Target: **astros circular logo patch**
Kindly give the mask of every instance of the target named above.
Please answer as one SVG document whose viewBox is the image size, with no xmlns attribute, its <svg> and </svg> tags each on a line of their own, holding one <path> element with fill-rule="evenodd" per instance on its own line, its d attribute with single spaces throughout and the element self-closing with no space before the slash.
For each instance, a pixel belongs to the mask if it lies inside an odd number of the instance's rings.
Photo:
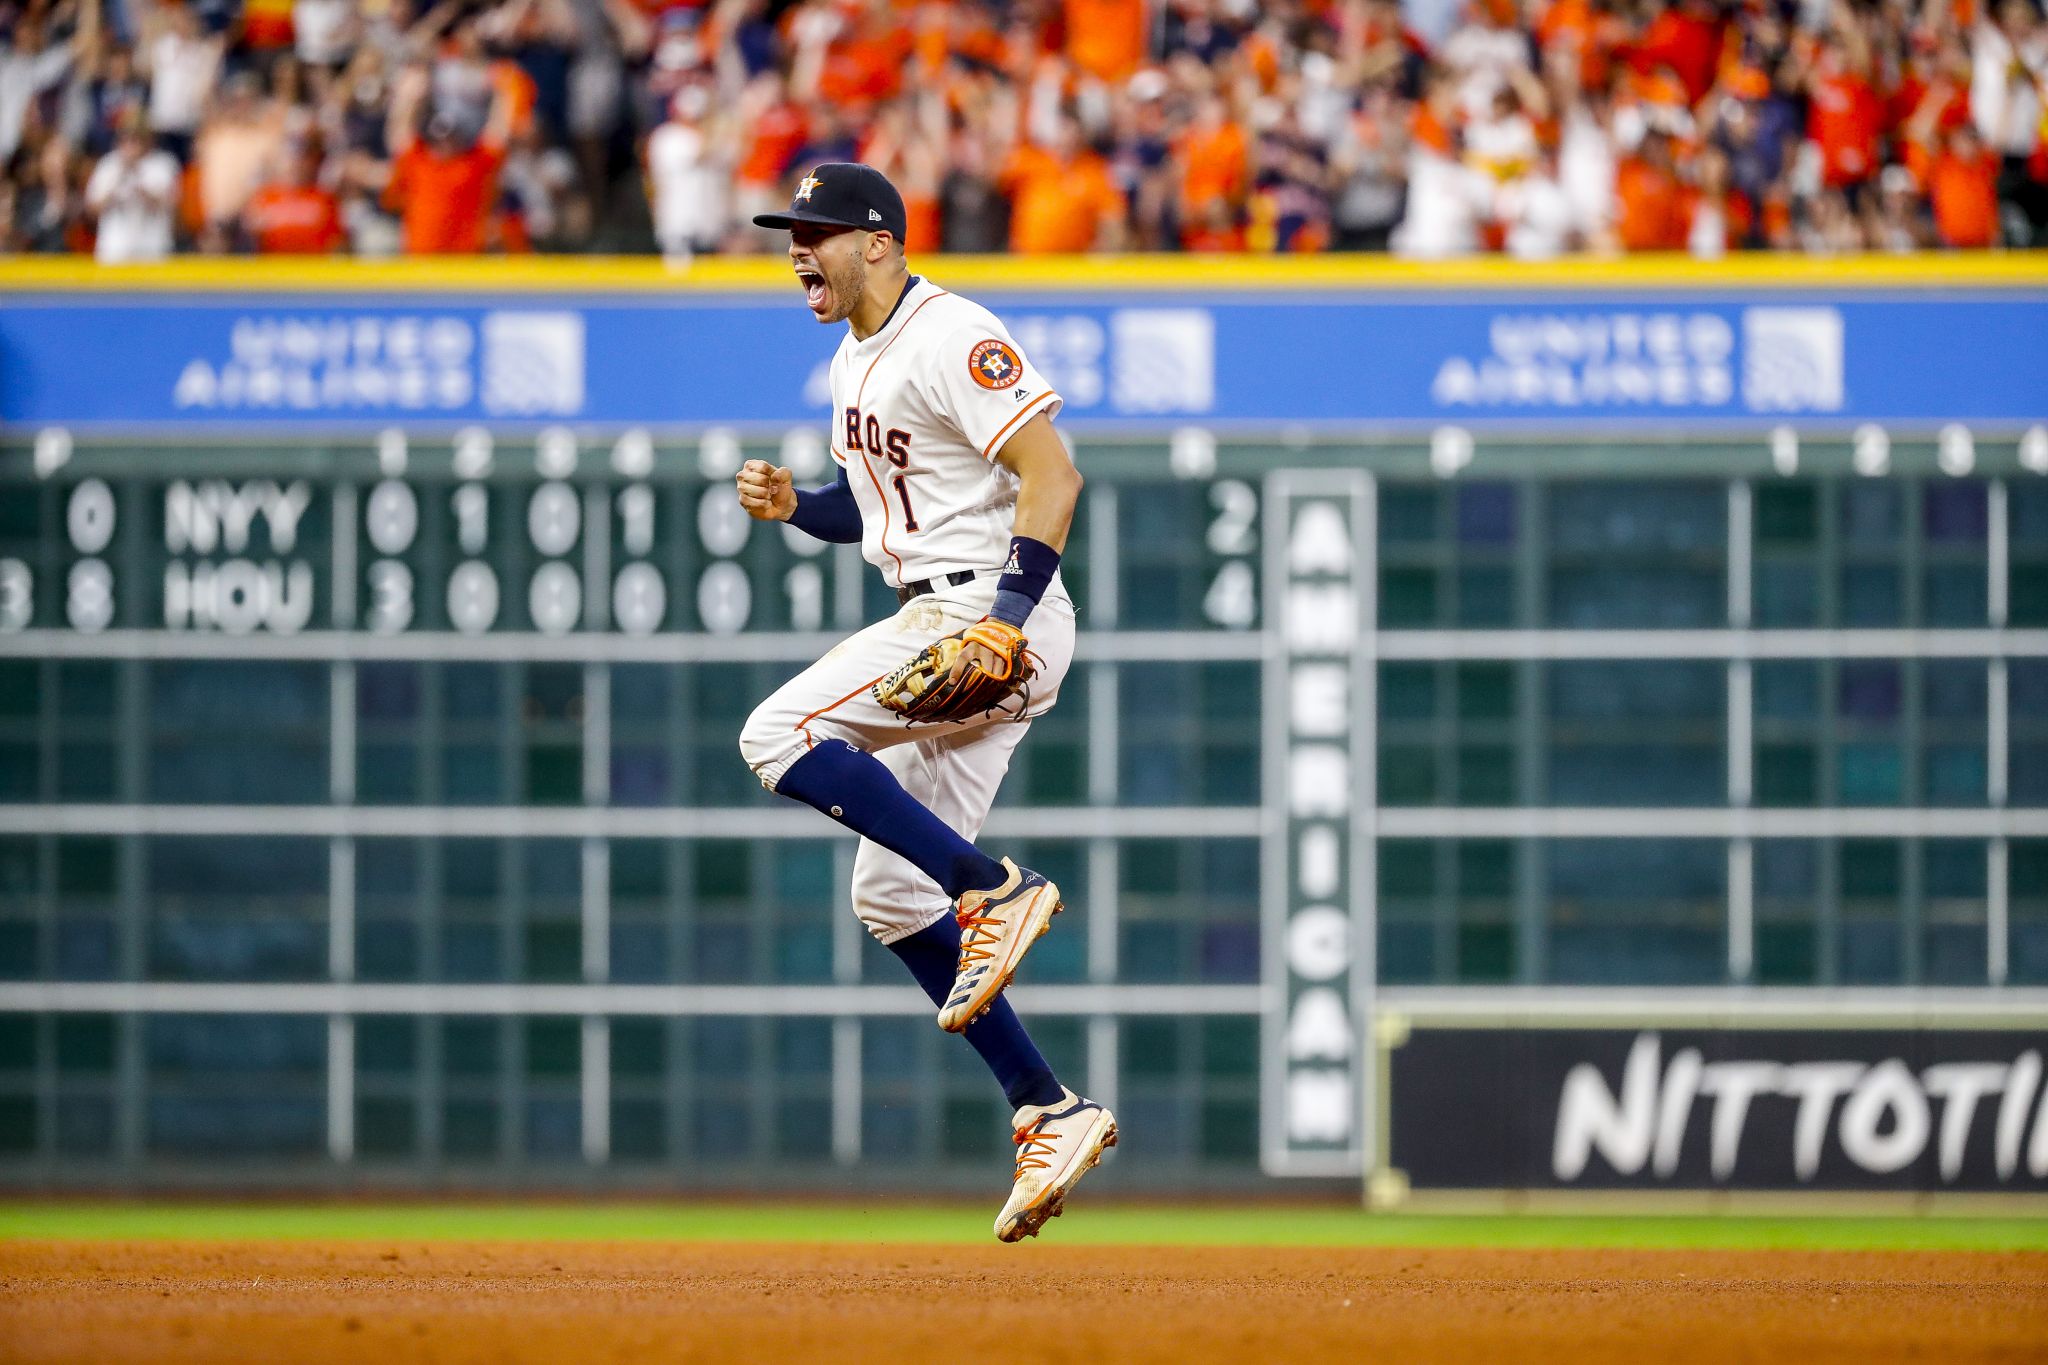
<svg viewBox="0 0 2048 1365">
<path fill-rule="evenodd" d="M 1001 340 L 989 339 L 978 343 L 970 354 L 969 363 L 970 373 L 977 384 L 992 391 L 1006 389 L 1017 383 L 1022 373 L 1021 361 L 1015 351 Z"/>
</svg>

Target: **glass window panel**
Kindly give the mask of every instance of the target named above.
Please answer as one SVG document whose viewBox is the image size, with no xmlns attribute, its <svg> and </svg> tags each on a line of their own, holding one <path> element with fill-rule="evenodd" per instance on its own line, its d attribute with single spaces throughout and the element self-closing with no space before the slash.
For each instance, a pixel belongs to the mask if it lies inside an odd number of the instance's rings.
<svg viewBox="0 0 2048 1365">
<path fill-rule="evenodd" d="M 1550 579 L 1550 623 L 1557 627 L 1588 629 L 1617 628 L 1683 628 L 1719 625 L 1725 622 L 1725 597 L 1720 571 L 1644 567 L 1621 573 L 1613 562 L 1583 569 L 1553 570 Z"/>
<path fill-rule="evenodd" d="M 1435 625 L 1438 619 L 1437 570 L 1425 568 L 1382 568 L 1380 579 L 1380 623 L 1385 628 L 1417 628 Z"/>
<path fill-rule="evenodd" d="M 117 666 L 110 661 L 92 660 L 65 660 L 58 664 L 58 681 L 59 717 L 64 720 L 107 719 L 114 717 L 117 691 Z M 0 693 L 5 691 L 5 685 L 0 683 Z"/>
<path fill-rule="evenodd" d="M 1568 806 L 1643 806 L 1657 807 L 1719 805 L 1726 800 L 1726 763 L 1719 744 L 1676 744 L 1637 741 L 1610 743 L 1552 743 L 1545 768 L 1551 803 Z"/>
<path fill-rule="evenodd" d="M 1432 542 L 1437 538 L 1437 522 L 1438 494 L 1435 488 L 1425 485 L 1390 484 L 1381 486 L 1377 509 L 1379 538 L 1384 545 L 1422 544 Z"/>
<path fill-rule="evenodd" d="M 1515 713 L 1514 665 L 1506 663 L 1479 663 L 1461 662 L 1455 665 L 1454 682 L 1459 720 L 1495 720 L 1511 718 Z"/>
<path fill-rule="evenodd" d="M 423 686 L 422 665 L 407 662 L 365 661 L 358 664 L 356 682 L 358 715 L 365 721 L 398 723 L 415 721 L 420 716 Z"/>
<path fill-rule="evenodd" d="M 1555 483 L 1549 488 L 1550 541 L 1557 549 L 1571 551 L 1648 551 L 1662 553 L 1708 552 L 1717 556 L 1725 551 L 1726 490 L 1719 484 L 1703 482 L 1602 480 L 1579 483 Z"/>
<path fill-rule="evenodd" d="M 1796 660 L 1758 661 L 1754 666 L 1752 678 L 1754 711 L 1759 718 L 1800 720 L 1818 717 L 1820 693 L 1820 667 L 1813 662 Z"/>
<path fill-rule="evenodd" d="M 1876 742 L 1843 743 L 1839 749 L 1838 787 L 1843 803 L 1850 805 L 1899 804 L 1903 799 L 1904 775 L 1902 754 L 1898 745 Z"/>
<path fill-rule="evenodd" d="M 1930 544 L 1981 544 L 1987 539 L 1988 503 L 1987 485 L 1980 480 L 1930 483 L 1922 489 L 1923 526 L 1926 539 Z"/>
<path fill-rule="evenodd" d="M 1513 574 L 1507 568 L 1463 566 L 1457 572 L 1457 624 L 1472 628 L 1503 628 L 1513 625 L 1515 617 L 1515 589 Z"/>
<path fill-rule="evenodd" d="M 1858 479 L 1839 484 L 1840 529 L 1844 541 L 1850 545 L 1874 547 L 1895 550 L 1901 541 L 1903 528 L 1901 487 L 1894 482 Z"/>
<path fill-rule="evenodd" d="M 1652 984 L 1709 983 L 1725 976 L 1725 844 L 1713 840 L 1594 839 L 1551 841 L 1546 849 L 1551 947 L 1550 978 L 1560 982 Z"/>
<path fill-rule="evenodd" d="M 2009 623 L 2014 626 L 2035 626 L 2048 625 L 2048 564 L 2029 564 L 2015 561 L 2009 567 L 2008 611 Z"/>
<path fill-rule="evenodd" d="M 1843 660 L 1838 666 L 1838 706 L 1843 717 L 1866 722 L 1887 722 L 1896 720 L 1900 714 L 1902 685 L 1900 666 L 1895 660 Z"/>
<path fill-rule="evenodd" d="M 2048 985 L 2048 839 L 2014 839 L 2009 843 L 2008 866 L 2009 922 L 2008 937 L 2008 978 L 2013 984 Z"/>
<path fill-rule="evenodd" d="M 1432 746 L 1384 744 L 1380 747 L 1379 796 L 1382 803 L 1390 806 L 1431 804 L 1438 799 L 1436 751 Z"/>
<path fill-rule="evenodd" d="M 1501 482 L 1474 482 L 1457 485 L 1455 501 L 1456 538 L 1464 545 L 1505 546 L 1515 542 L 1517 527 L 1517 491 L 1514 485 Z"/>
<path fill-rule="evenodd" d="M 1755 792 L 1759 806 L 1811 806 L 1821 801 L 1821 775 L 1819 771 L 1819 754 L 1812 745 L 1757 745 L 1757 766 L 1755 770 Z"/>
<path fill-rule="evenodd" d="M 2014 549 L 2040 550 L 2048 549 L 2048 484 L 2035 480 L 2018 480 L 2009 483 L 2007 489 L 2009 536 Z"/>
<path fill-rule="evenodd" d="M 1547 664 L 1549 711 L 1555 720 L 1686 719 L 1720 721 L 1725 713 L 1725 668 L 1717 662 L 1596 660 L 1559 662 Z"/>
<path fill-rule="evenodd" d="M 572 1078 L 580 1074 L 580 1023 L 574 1018 L 532 1018 L 524 1023 L 525 1073 L 529 1080 Z"/>
<path fill-rule="evenodd" d="M 148 786 L 152 800 L 225 804 L 325 802 L 327 795 L 328 666 L 267 659 L 231 661 L 156 661 L 150 665 L 149 715 L 152 739 Z"/>
<path fill-rule="evenodd" d="M 35 719 L 42 713 L 42 669 L 40 661 L 33 659 L 0 659 L 0 719 Z"/>
<path fill-rule="evenodd" d="M 1454 784 L 1457 802 L 1462 805 L 1501 806 L 1514 804 L 1516 767 L 1514 752 L 1508 745 L 1460 745 L 1456 755 Z"/>
<path fill-rule="evenodd" d="M 1436 889 L 1436 846 L 1430 840 L 1380 840 L 1377 845 L 1380 895 L 1384 898 L 1417 897 L 1433 896 Z"/>
<path fill-rule="evenodd" d="M 1931 659 L 1922 662 L 1923 712 L 1931 720 L 1983 720 L 1987 710 L 1987 676 L 1984 663 L 1979 660 Z"/>
<path fill-rule="evenodd" d="M 1809 546 L 1817 540 L 1819 520 L 1817 489 L 1812 483 L 1771 482 L 1758 485 L 1754 491 L 1755 523 L 1757 544 L 1765 546 Z"/>
<path fill-rule="evenodd" d="M 1811 565 L 1774 563 L 1766 561 L 1754 566 L 1756 624 L 1765 628 L 1813 626 L 1819 622 L 1819 583 L 1817 571 Z"/>
<path fill-rule="evenodd" d="M 444 664 L 442 671 L 443 714 L 447 720 L 497 722 L 501 716 L 502 670 L 499 665 L 476 663 Z"/>
<path fill-rule="evenodd" d="M 1459 895 L 1468 898 L 1504 898 L 1513 895 L 1515 877 L 1515 845 L 1507 840 L 1463 840 L 1456 843 L 1455 868 Z"/>
<path fill-rule="evenodd" d="M 264 981 L 320 979 L 327 975 L 328 856 L 324 840 L 244 837 L 158 837 L 148 841 L 148 957 L 151 976 L 169 980 Z"/>
<path fill-rule="evenodd" d="M 1436 667 L 1428 663 L 1385 663 L 1380 666 L 1379 700 L 1382 718 L 1386 720 L 1428 720 L 1436 715 Z"/>
<path fill-rule="evenodd" d="M 1926 625 L 1936 627 L 1972 627 L 1986 625 L 1988 618 L 1988 582 L 1985 568 L 1980 565 L 1939 565 L 1930 567 L 1925 571 L 1923 583 L 1923 612 Z"/>
<path fill-rule="evenodd" d="M 1904 620 L 1904 605 L 1901 575 L 1899 569 L 1887 565 L 1857 564 L 1841 569 L 1838 586 L 1842 625 L 1853 628 L 1873 628 L 1902 625 Z"/>
</svg>

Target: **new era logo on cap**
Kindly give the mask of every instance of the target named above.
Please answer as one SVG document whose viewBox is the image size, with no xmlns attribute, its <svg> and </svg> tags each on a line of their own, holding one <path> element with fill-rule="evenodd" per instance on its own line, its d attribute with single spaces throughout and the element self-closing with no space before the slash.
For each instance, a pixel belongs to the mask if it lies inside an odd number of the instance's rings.
<svg viewBox="0 0 2048 1365">
<path fill-rule="evenodd" d="M 872 208 L 868 210 L 868 217 L 871 221 L 878 222 L 882 221 L 882 215 Z"/>
</svg>

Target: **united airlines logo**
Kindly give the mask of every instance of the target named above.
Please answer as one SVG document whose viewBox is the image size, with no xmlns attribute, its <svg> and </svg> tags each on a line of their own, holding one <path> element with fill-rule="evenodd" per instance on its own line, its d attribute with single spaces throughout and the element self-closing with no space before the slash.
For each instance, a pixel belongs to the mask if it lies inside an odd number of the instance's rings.
<svg viewBox="0 0 2048 1365">
<path fill-rule="evenodd" d="M 492 312 L 483 318 L 482 397 L 486 413 L 512 415 L 575 415 L 582 411 L 585 400 L 585 329 L 583 316 L 573 312 Z"/>
<path fill-rule="evenodd" d="M 1844 329 L 1841 314 L 1832 307 L 1788 308 L 1746 308 L 1742 318 L 1744 349 L 1743 398 L 1750 410 L 1758 412 L 1834 412 L 1844 405 Z"/>
</svg>

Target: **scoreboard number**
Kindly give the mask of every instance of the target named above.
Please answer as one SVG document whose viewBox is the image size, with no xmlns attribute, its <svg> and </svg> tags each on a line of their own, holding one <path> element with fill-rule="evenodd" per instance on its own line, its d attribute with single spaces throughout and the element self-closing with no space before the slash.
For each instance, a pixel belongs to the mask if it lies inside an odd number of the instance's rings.
<svg viewBox="0 0 2048 1365">
<path fill-rule="evenodd" d="M 89 478 L 76 486 L 67 504 L 67 528 L 73 549 L 82 555 L 97 555 L 104 551 L 112 538 L 115 527 L 115 499 L 108 485 L 100 478 Z"/>
<path fill-rule="evenodd" d="M 620 521 L 623 547 L 629 555 L 640 557 L 650 553 L 654 545 L 656 497 L 646 485 L 636 483 L 620 491 L 616 498 L 616 507 Z"/>
<path fill-rule="evenodd" d="M 74 563 L 68 575 L 66 611 L 68 623 L 82 633 L 98 633 L 111 623 L 114 611 L 113 574 L 105 562 L 96 558 L 87 558 Z"/>
<path fill-rule="evenodd" d="M 373 562 L 367 572 L 370 597 L 367 623 L 374 634 L 387 635 L 402 632 L 410 626 L 414 612 L 413 577 L 410 568 L 401 561 L 386 559 Z"/>
<path fill-rule="evenodd" d="M 25 629 L 31 621 L 33 613 L 33 575 L 28 565 L 18 558 L 0 558 L 0 633 L 14 633 Z"/>
<path fill-rule="evenodd" d="M 489 565 L 480 560 L 468 560 L 459 565 L 450 576 L 447 589 L 447 612 L 450 621 L 461 633 L 473 635 L 485 632 L 495 623 L 499 607 L 499 589 L 496 576 Z"/>
<path fill-rule="evenodd" d="M 459 485 L 452 496 L 451 505 L 456 518 L 458 543 L 465 554 L 476 555 L 483 553 L 488 542 L 488 494 L 482 485 L 472 482 Z"/>
<path fill-rule="evenodd" d="M 612 600 L 612 616 L 618 628 L 626 634 L 638 636 L 650 635 L 659 627 L 666 614 L 667 604 L 665 585 L 659 572 L 654 566 L 643 561 L 636 561 L 622 567 L 615 579 Z"/>
<path fill-rule="evenodd" d="M 566 482 L 552 481 L 539 485 L 529 502 L 527 519 L 529 536 L 536 551 L 546 556 L 560 556 L 572 550 L 580 534 L 581 504 L 573 489 Z"/>
<path fill-rule="evenodd" d="M 574 629 L 580 617 L 582 593 L 579 577 L 573 568 L 560 560 L 549 560 L 537 569 L 529 585 L 529 614 L 536 628 L 547 635 L 563 635 Z"/>
<path fill-rule="evenodd" d="M 708 566 L 698 582 L 698 613 L 706 630 L 714 634 L 734 634 L 745 628 L 751 612 L 752 592 L 750 580 L 741 566 L 729 560 L 720 560 Z"/>
<path fill-rule="evenodd" d="M 394 556 L 402 554 L 411 547 L 418 530 L 418 501 L 409 485 L 395 479 L 385 479 L 374 486 L 366 504 L 366 532 L 371 543 L 381 555 Z"/>
</svg>

